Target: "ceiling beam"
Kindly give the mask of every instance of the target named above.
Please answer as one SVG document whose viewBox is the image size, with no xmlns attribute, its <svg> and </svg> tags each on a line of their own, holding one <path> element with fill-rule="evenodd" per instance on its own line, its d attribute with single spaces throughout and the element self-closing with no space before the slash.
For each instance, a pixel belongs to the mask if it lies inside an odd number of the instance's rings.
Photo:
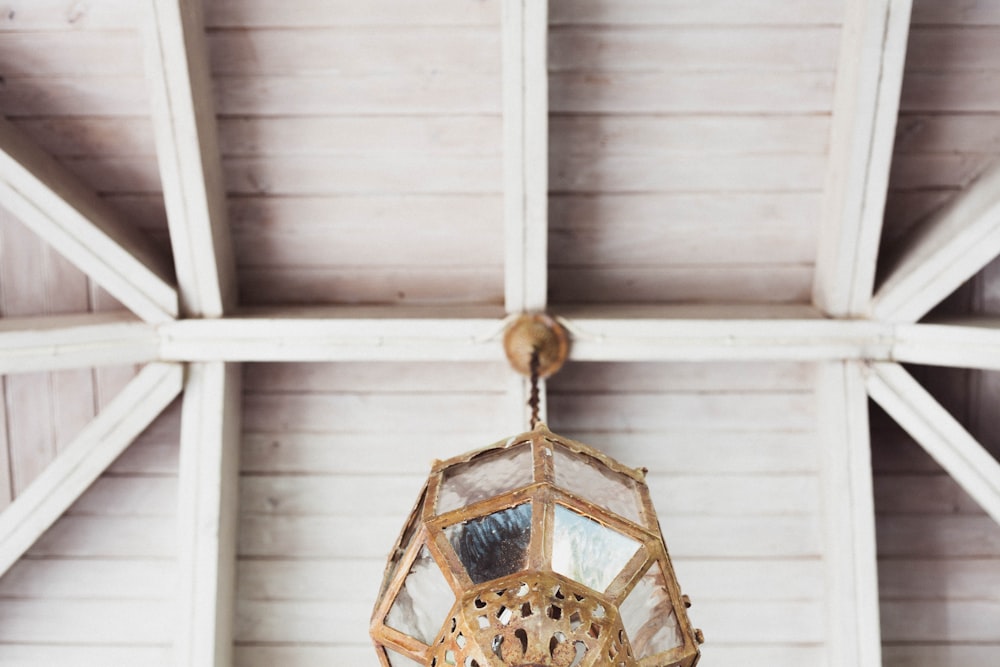
<svg viewBox="0 0 1000 667">
<path fill-rule="evenodd" d="M 505 277 L 505 305 L 508 313 L 544 312 L 547 306 L 548 184 L 548 81 L 547 61 L 548 0 L 504 0 L 502 6 L 504 165 Z M 530 429 L 531 413 L 527 406 L 531 393 L 530 381 L 512 371 L 508 381 L 507 399 L 512 420 L 526 430 Z M 544 379 L 539 381 L 540 417 L 545 420 L 547 402 Z"/>
<path fill-rule="evenodd" d="M 232 242 L 227 215 L 225 187 L 219 149 L 210 69 L 201 0 L 146 0 L 148 9 L 144 37 L 147 75 L 152 103 L 152 117 L 183 314 L 194 317 L 218 317 L 236 305 L 237 282 Z"/>
<path fill-rule="evenodd" d="M 0 203 L 29 228 L 136 314 L 149 322 L 164 322 L 178 315 L 178 294 L 169 281 L 170 269 L 138 229 L 125 223 L 104 201 L 52 157 L 37 146 L 9 122 L 0 117 Z"/>
<path fill-rule="evenodd" d="M 502 337 L 509 320 L 494 309 L 410 309 L 395 307 L 356 307 L 331 309 L 266 309 L 220 320 L 184 320 L 159 326 L 162 359 L 174 361 L 441 361 L 504 360 Z M 638 308 L 598 306 L 594 307 L 561 308 L 557 315 L 572 337 L 570 358 L 580 361 L 718 361 L 757 360 L 820 361 L 843 359 L 888 359 L 893 344 L 891 328 L 875 322 L 829 320 L 804 307 L 775 308 L 663 306 Z"/>
<path fill-rule="evenodd" d="M 873 303 L 873 313 L 880 321 L 915 322 L 1000 254 L 1000 162 L 985 172 L 964 191 L 928 219 L 910 234 L 889 268 L 886 278 L 876 293 Z"/>
<path fill-rule="evenodd" d="M 183 368 L 176 364 L 150 364 L 143 369 L 81 432 L 65 449 L 0 515 L 0 575 L 6 572 L 59 517 L 66 511 L 128 446 L 170 403 L 181 392 Z"/>
<path fill-rule="evenodd" d="M 892 359 L 899 362 L 952 367 L 1000 370 L 1000 317 L 968 317 L 945 320 L 924 324 L 900 324 L 895 326 L 895 341 L 892 353 Z"/>
<path fill-rule="evenodd" d="M 870 364 L 867 379 L 868 393 L 901 427 L 923 447 L 994 520 L 1000 523 L 1000 463 L 975 440 L 949 412 L 944 408 L 899 364 L 882 362 Z"/>
<path fill-rule="evenodd" d="M 179 475 L 179 582 L 177 620 L 179 625 L 175 645 L 177 664 L 187 667 L 225 667 L 233 664 L 232 650 L 235 597 L 238 514 L 239 454 L 241 436 L 241 367 L 237 364 L 212 363 L 190 364 L 185 388 L 182 415 Z"/>
<path fill-rule="evenodd" d="M 813 302 L 828 315 L 836 317 L 862 316 L 868 313 L 875 280 L 876 263 L 888 186 L 908 38 L 912 0 L 849 0 L 842 35 L 831 134 L 831 143 L 813 291 Z"/>
<path fill-rule="evenodd" d="M 503 54 L 504 194 L 505 246 L 505 302 L 508 313 L 543 312 L 547 304 L 548 108 L 547 35 L 548 27 L 548 0 L 502 0 Z"/>
<path fill-rule="evenodd" d="M 826 540 L 825 561 L 830 604 L 828 640 L 831 665 L 882 666 L 877 575 L 876 535 L 867 396 L 861 362 L 835 362 L 820 365 L 817 385 L 818 429 L 821 436 L 823 507 Z"/>
<path fill-rule="evenodd" d="M 0 318 L 0 374 L 47 371 L 115 365 L 142 364 L 156 360 L 159 355 L 159 334 L 153 326 L 135 319 L 132 314 L 123 312 L 94 314 L 13 318 Z"/>
</svg>

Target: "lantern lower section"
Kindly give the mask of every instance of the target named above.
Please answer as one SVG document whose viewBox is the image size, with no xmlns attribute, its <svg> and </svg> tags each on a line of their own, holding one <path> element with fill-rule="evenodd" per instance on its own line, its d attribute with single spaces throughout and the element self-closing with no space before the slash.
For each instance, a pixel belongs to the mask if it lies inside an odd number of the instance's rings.
<svg viewBox="0 0 1000 667">
<path fill-rule="evenodd" d="M 384 667 L 445 667 L 694 667 L 699 657 L 700 631 L 693 631 L 686 612 L 686 597 L 681 595 L 641 471 L 627 468 L 588 446 L 557 436 L 541 425 L 536 430 L 481 450 L 436 464 L 390 558 L 372 620 L 371 632 Z"/>
</svg>

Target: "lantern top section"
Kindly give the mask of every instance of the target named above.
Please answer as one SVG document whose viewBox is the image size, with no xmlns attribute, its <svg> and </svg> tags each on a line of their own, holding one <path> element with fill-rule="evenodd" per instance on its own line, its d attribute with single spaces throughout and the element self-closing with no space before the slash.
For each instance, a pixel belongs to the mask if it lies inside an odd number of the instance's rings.
<svg viewBox="0 0 1000 667">
<path fill-rule="evenodd" d="M 392 553 L 371 623 L 384 667 L 463 665 L 467 667 L 655 667 L 692 667 L 699 656 L 696 637 L 688 620 L 645 481 L 645 470 L 626 467 L 590 446 L 558 436 L 541 423 L 534 430 L 454 458 L 436 463 Z"/>
</svg>

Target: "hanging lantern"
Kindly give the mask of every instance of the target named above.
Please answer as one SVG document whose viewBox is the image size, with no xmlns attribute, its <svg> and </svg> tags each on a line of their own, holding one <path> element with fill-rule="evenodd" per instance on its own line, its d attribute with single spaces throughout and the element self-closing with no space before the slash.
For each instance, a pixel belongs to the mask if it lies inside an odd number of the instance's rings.
<svg viewBox="0 0 1000 667">
<path fill-rule="evenodd" d="M 372 617 L 371 632 L 383 667 L 694 667 L 700 656 L 701 631 L 693 630 L 687 615 L 688 599 L 680 593 L 642 471 L 628 468 L 590 447 L 554 434 L 540 423 L 533 430 L 481 450 L 436 464 L 391 554 Z M 539 368 L 537 346 L 531 368 L 536 382 Z"/>
</svg>

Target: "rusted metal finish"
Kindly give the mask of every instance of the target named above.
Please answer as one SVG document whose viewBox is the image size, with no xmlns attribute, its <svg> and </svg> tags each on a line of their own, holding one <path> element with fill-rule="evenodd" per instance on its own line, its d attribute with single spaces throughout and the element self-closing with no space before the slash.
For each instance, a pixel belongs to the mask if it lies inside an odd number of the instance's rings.
<svg viewBox="0 0 1000 667">
<path fill-rule="evenodd" d="M 569 351 L 569 337 L 564 328 L 550 316 L 543 314 L 525 314 L 516 319 L 506 330 L 504 338 L 504 349 L 511 366 L 519 373 L 527 377 L 532 376 L 532 356 L 537 353 L 538 366 L 537 371 L 540 378 L 550 377 L 560 369 L 568 357 Z"/>
<path fill-rule="evenodd" d="M 532 431 L 436 464 L 391 556 L 370 629 L 384 667 L 409 665 L 405 658 L 430 667 L 694 667 L 700 658 L 701 631 L 693 629 L 686 613 L 691 601 L 680 591 L 641 470 L 627 467 L 587 445 L 557 436 L 542 423 Z M 629 545 L 612 572 L 599 581 L 567 570 L 556 551 L 566 548 L 566 536 L 556 537 L 558 515 L 571 522 L 582 522 L 585 534 L 600 534 Z M 558 466 L 584 466 L 582 476 L 602 482 L 609 507 L 616 506 L 615 490 L 634 495 L 635 511 L 613 512 L 582 482 L 558 473 Z M 438 607 L 432 619 L 422 618 L 420 595 L 426 594 L 425 571 L 429 562 L 439 570 Z M 472 561 L 467 536 L 483 536 L 495 541 L 481 547 L 486 566 Z M 635 606 L 651 596 L 649 587 L 655 583 L 655 601 L 640 607 L 642 624 L 635 621 Z M 389 616 L 397 602 L 413 614 Z M 670 644 L 656 644 L 656 634 L 669 633 Z M 423 620 L 422 635 L 406 625 Z M 630 605 L 631 620 L 626 622 L 624 611 Z M 595 560 L 602 561 L 606 554 L 597 552 Z"/>
</svg>

